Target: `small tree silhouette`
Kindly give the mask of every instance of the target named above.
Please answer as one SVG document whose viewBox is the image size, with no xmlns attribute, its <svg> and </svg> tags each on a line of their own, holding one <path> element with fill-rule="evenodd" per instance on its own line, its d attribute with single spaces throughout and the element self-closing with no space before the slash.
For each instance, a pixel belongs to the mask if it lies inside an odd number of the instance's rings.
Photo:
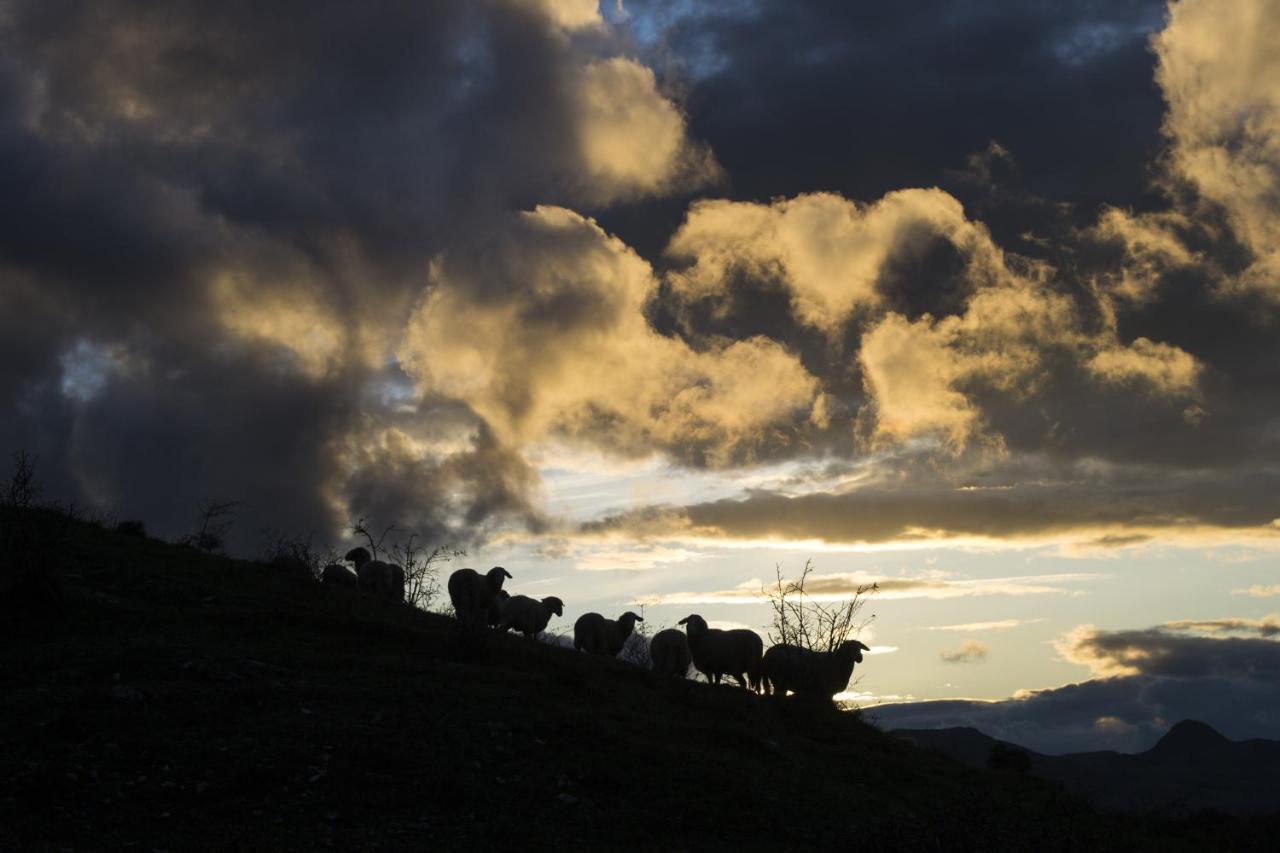
<svg viewBox="0 0 1280 853">
<path fill-rule="evenodd" d="M 380 554 L 389 557 L 403 568 L 405 580 L 405 601 L 418 609 L 429 610 L 440 592 L 439 571 L 442 564 L 466 555 L 465 550 L 457 549 L 444 545 L 435 546 L 429 551 L 418 542 L 418 533 L 410 533 L 405 540 L 394 540 L 388 547 L 386 539 L 398 530 L 395 524 L 388 525 L 377 536 L 368 518 L 362 517 L 352 527 L 353 535 L 364 538 L 373 559 L 379 559 Z"/>
<path fill-rule="evenodd" d="M 789 581 L 783 577 L 780 564 L 775 565 L 775 583 L 762 589 L 773 611 L 768 637 L 771 643 L 795 645 L 812 651 L 827 652 L 833 651 L 846 641 L 854 638 L 875 618 L 874 614 L 864 620 L 859 618 L 869 596 L 879 590 L 876 583 L 859 585 L 849 598 L 827 603 L 818 600 L 807 592 L 806 586 L 813 571 L 812 561 L 807 560 L 797 580 Z"/>
<path fill-rule="evenodd" d="M 44 616 L 56 611 L 61 607 L 62 596 L 59 573 L 69 531 L 77 516 L 75 507 L 44 503 L 40 500 L 42 491 L 35 473 L 35 460 L 23 450 L 14 454 L 14 467 L 7 486 L 0 495 L 0 610 L 6 611 L 6 616 Z"/>
<path fill-rule="evenodd" d="M 206 497 L 198 504 L 199 520 L 197 530 L 179 539 L 179 544 L 187 545 L 207 553 L 217 553 L 222 551 L 226 544 L 226 538 L 234 523 L 234 519 L 242 505 L 240 501 L 222 501 Z"/>
</svg>

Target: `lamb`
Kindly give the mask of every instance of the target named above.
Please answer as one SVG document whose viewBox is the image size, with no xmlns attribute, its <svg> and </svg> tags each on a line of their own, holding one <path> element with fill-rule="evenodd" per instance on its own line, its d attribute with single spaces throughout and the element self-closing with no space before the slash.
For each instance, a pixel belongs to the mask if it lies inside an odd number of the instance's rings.
<svg viewBox="0 0 1280 853">
<path fill-rule="evenodd" d="M 782 697 L 789 690 L 800 696 L 831 701 L 835 695 L 847 687 L 855 664 L 863 661 L 863 651 L 869 651 L 869 647 L 855 640 L 844 642 L 833 652 L 819 652 L 788 644 L 773 645 L 763 657 L 762 669 L 765 692 Z"/>
<path fill-rule="evenodd" d="M 499 590 L 491 602 L 486 610 L 486 624 L 492 628 L 497 628 L 501 619 L 502 611 L 502 605 L 511 598 L 510 593 L 505 590 Z"/>
<path fill-rule="evenodd" d="M 522 595 L 515 595 L 501 604 L 501 615 L 498 626 L 501 631 L 513 629 L 531 639 L 545 629 L 552 615 L 563 616 L 563 602 L 557 597 L 551 596 L 538 600 Z"/>
<path fill-rule="evenodd" d="M 574 648 L 590 653 L 616 657 L 622 650 L 633 630 L 636 622 L 644 622 L 643 618 L 632 612 L 628 611 L 616 620 L 608 620 L 598 613 L 586 613 L 579 617 L 574 626 Z"/>
<path fill-rule="evenodd" d="M 693 614 L 677 623 L 686 626 L 688 643 L 695 668 L 706 676 L 711 683 L 719 685 L 722 675 L 732 675 L 742 688 L 755 691 L 759 690 L 763 642 L 757 633 L 748 629 L 735 629 L 731 630 L 711 629 L 700 615 Z"/>
<path fill-rule="evenodd" d="M 399 566 L 372 559 L 368 551 L 362 547 L 357 547 L 347 553 L 344 558 L 355 565 L 358 589 L 382 597 L 398 601 L 404 601 L 404 570 Z"/>
<path fill-rule="evenodd" d="M 342 565 L 332 563 L 323 568 L 320 580 L 323 584 L 352 590 L 357 589 L 358 583 L 357 575 Z"/>
<path fill-rule="evenodd" d="M 685 634 L 675 628 L 668 628 L 657 633 L 650 642 L 649 651 L 654 671 L 680 678 L 686 678 L 691 661 L 691 652 Z"/>
<path fill-rule="evenodd" d="M 469 568 L 459 569 L 450 575 L 447 585 L 449 595 L 457 617 L 462 622 L 481 624 L 485 622 L 490 605 L 501 589 L 505 578 L 513 577 L 504 567 L 492 567 L 484 576 Z"/>
</svg>

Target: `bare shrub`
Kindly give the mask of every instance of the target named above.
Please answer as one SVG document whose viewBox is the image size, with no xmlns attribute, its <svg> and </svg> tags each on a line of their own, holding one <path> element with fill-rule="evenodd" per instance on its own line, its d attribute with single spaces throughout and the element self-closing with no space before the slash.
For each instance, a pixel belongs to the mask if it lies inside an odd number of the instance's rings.
<svg viewBox="0 0 1280 853">
<path fill-rule="evenodd" d="M 222 553 L 225 547 L 227 537 L 234 524 L 234 520 L 242 505 L 240 501 L 224 501 L 207 498 L 198 503 L 199 521 L 195 531 L 180 538 L 177 544 L 186 545 L 207 553 Z"/>
<path fill-rule="evenodd" d="M 388 558 L 403 569 L 405 582 L 405 602 L 419 609 L 429 611 L 441 592 L 439 573 L 443 564 L 466 555 L 466 551 L 445 545 L 427 546 L 421 543 L 417 533 L 410 533 L 404 538 L 397 535 L 403 533 L 394 525 L 389 525 L 375 535 L 375 529 L 367 519 L 362 517 L 352 527 L 353 534 L 364 539 L 373 559 Z"/>
<path fill-rule="evenodd" d="M 14 467 L 7 485 L 0 497 L 0 608 L 12 615 L 45 615 L 61 608 L 62 593 L 59 575 L 67 538 L 76 516 L 75 507 L 42 502 L 42 491 L 35 473 L 35 460 L 23 450 L 14 454 Z"/>
<path fill-rule="evenodd" d="M 824 601 L 807 591 L 806 586 L 813 572 L 812 561 L 806 561 L 800 576 L 794 580 L 785 580 L 779 564 L 775 566 L 775 583 L 764 587 L 763 592 L 772 609 L 772 618 L 768 638 L 772 644 L 787 644 L 818 652 L 832 652 L 849 639 L 853 639 L 875 619 L 874 613 L 869 618 L 861 619 L 861 612 L 870 595 L 878 591 L 878 584 L 859 585 L 851 596 L 833 601 Z"/>
</svg>

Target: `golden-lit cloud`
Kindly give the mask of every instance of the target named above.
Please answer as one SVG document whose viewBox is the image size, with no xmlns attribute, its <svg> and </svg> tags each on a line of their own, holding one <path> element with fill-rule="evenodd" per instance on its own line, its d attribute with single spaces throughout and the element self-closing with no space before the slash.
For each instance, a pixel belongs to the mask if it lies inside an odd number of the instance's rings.
<svg viewBox="0 0 1280 853">
<path fill-rule="evenodd" d="M 658 286 L 648 263 L 589 219 L 562 208 L 540 207 L 512 218 L 503 233 L 476 254 L 442 258 L 433 263 L 430 287 L 411 320 L 399 353 L 402 366 L 419 381 L 420 390 L 462 400 L 486 421 L 506 445 L 518 447 L 561 434 L 622 453 L 647 454 L 660 447 L 676 454 L 697 454 L 691 461 L 715 466 L 753 457 L 756 448 L 777 440 L 792 422 L 808 420 L 818 383 L 782 346 L 763 338 L 729 341 L 701 352 L 655 332 L 644 317 L 644 304 Z"/>
<path fill-rule="evenodd" d="M 1087 363 L 1088 370 L 1107 384 L 1120 385 L 1143 384 L 1153 392 L 1169 396 L 1191 396 L 1197 387 L 1201 366 L 1193 356 L 1179 348 L 1140 337 L 1127 347 L 1108 347 L 1097 352 Z"/>
<path fill-rule="evenodd" d="M 990 272 L 998 254 L 983 227 L 966 219 L 959 201 L 939 189 L 910 189 L 890 193 L 871 205 L 864 205 L 831 193 L 806 194 L 765 204 L 720 200 L 696 202 L 668 246 L 668 254 L 688 265 L 669 277 L 678 295 L 686 299 L 701 299 L 718 295 L 735 270 L 744 269 L 764 275 L 780 274 L 791 290 L 797 314 L 804 321 L 833 335 L 855 309 L 882 303 L 888 295 L 878 289 L 886 267 L 896 256 L 922 251 L 934 238 L 949 241 L 963 256 L 972 276 L 980 279 Z"/>
<path fill-rule="evenodd" d="M 519 5 L 523 5 L 544 15 L 556 26 L 569 31 L 599 28 L 604 23 L 599 10 L 599 0 L 513 0 Z"/>
<path fill-rule="evenodd" d="M 1025 625 L 1043 622 L 1043 619 L 1023 620 L 1019 619 L 1008 619 L 1004 620 L 923 627 L 921 630 L 965 633 L 989 631 L 1001 631 L 1008 630 Z"/>
<path fill-rule="evenodd" d="M 1238 595 L 1245 595 L 1260 598 L 1267 598 L 1280 596 L 1280 584 L 1262 585 L 1264 584 L 1255 584 L 1245 588 L 1233 590 L 1231 594 Z"/>
<path fill-rule="evenodd" d="M 575 116 L 583 174 L 577 181 L 582 196 L 588 203 L 599 204 L 667 192 L 678 180 L 685 189 L 694 188 L 716 178 L 719 170 L 709 152 L 687 139 L 685 118 L 675 104 L 659 91 L 655 75 L 650 69 L 624 56 L 589 62 L 577 72 L 574 87 Z"/>
<path fill-rule="evenodd" d="M 903 599 L 929 599 L 938 600 L 990 596 L 1007 596 L 1066 595 L 1074 591 L 1065 585 L 1093 580 L 1100 576 L 1087 573 L 1066 573 L 1030 576 L 972 579 L 957 579 L 926 577 L 909 578 L 856 573 L 836 573 L 810 576 L 806 581 L 806 595 L 813 600 L 830 602 L 846 600 L 862 592 L 876 600 Z M 766 582 L 760 579 L 751 579 L 731 588 L 701 592 L 682 591 L 636 597 L 636 602 L 647 605 L 666 604 L 746 604 L 767 602 Z M 873 583 L 877 588 L 873 594 L 866 591 Z"/>
<path fill-rule="evenodd" d="M 989 656 L 990 648 L 988 644 L 975 640 L 967 640 L 956 649 L 940 651 L 939 656 L 942 662 L 950 664 L 957 664 L 978 663 L 984 661 Z"/>
<path fill-rule="evenodd" d="M 1156 77 L 1168 105 L 1164 128 L 1171 141 L 1170 164 L 1176 176 L 1191 183 L 1202 197 L 1223 207 L 1235 232 L 1253 254 L 1253 265 L 1234 283 L 1280 299 L 1280 49 L 1280 6 L 1273 0 L 1183 0 L 1170 4 L 1168 26 L 1153 40 L 1158 59 Z"/>
</svg>

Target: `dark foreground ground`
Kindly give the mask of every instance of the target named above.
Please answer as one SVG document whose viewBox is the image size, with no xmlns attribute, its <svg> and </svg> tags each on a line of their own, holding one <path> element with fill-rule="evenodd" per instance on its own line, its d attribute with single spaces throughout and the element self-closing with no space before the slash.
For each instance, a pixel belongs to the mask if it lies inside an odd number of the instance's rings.
<svg viewBox="0 0 1280 853">
<path fill-rule="evenodd" d="M 884 735 L 851 715 L 766 701 L 736 689 L 662 679 L 640 669 L 510 637 L 467 638 L 447 618 L 353 597 L 249 563 L 214 558 L 163 543 L 80 526 L 73 531 L 62 565 L 63 609 L 57 618 L 6 618 L 0 636 L 0 849 L 458 849 L 702 849 L 1145 850 L 1273 849 L 1277 820 L 1240 820 L 1204 815 L 1177 821 L 1101 814 L 1038 780 L 1012 773 L 976 771 Z"/>
</svg>

